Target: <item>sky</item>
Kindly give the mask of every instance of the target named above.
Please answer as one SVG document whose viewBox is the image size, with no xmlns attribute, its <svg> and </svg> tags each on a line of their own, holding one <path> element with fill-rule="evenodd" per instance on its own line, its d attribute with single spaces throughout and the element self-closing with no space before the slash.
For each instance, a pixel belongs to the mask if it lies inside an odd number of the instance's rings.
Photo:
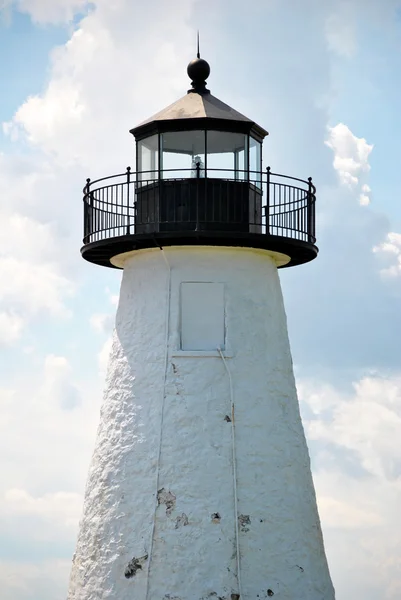
<svg viewBox="0 0 401 600">
<path fill-rule="evenodd" d="M 398 600 L 401 595 L 401 196 L 401 0 L 175 0 L 4 0 L 0 0 L 0 313 L 0 595 L 2 600 L 65 600 L 69 574 L 82 505 L 86 475 L 95 438 L 121 273 L 92 265 L 81 260 L 82 222 L 81 191 L 86 179 L 118 173 L 134 163 L 134 145 L 129 129 L 185 94 L 188 87 L 186 65 L 195 56 L 196 30 L 201 31 L 201 52 L 211 65 L 209 87 L 214 95 L 258 122 L 271 133 L 264 143 L 264 164 L 274 171 L 300 177 L 312 176 L 318 190 L 317 213 L 318 259 L 307 265 L 280 271 L 302 415 L 309 447 L 327 555 L 337 599 Z"/>
</svg>

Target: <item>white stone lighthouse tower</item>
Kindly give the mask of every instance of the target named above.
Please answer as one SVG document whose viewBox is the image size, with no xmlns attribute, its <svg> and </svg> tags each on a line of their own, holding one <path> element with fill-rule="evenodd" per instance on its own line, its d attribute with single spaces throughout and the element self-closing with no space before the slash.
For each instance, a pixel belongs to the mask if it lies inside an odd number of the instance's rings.
<svg viewBox="0 0 401 600">
<path fill-rule="evenodd" d="M 311 182 L 271 173 L 270 168 L 262 171 L 262 142 L 268 132 L 209 93 L 205 83 L 210 71 L 208 63 L 198 56 L 187 68 L 193 85 L 187 94 L 174 104 L 132 130 L 136 143 L 137 169 L 97 181 L 88 180 L 84 191 L 85 229 L 82 256 L 92 263 L 124 270 L 100 424 L 87 484 L 83 515 L 71 575 L 68 600 L 256 600 L 275 596 L 279 600 L 334 600 L 334 592 L 327 567 L 308 455 L 297 399 L 278 269 L 308 262 L 317 256 L 314 229 L 315 188 Z"/>
</svg>

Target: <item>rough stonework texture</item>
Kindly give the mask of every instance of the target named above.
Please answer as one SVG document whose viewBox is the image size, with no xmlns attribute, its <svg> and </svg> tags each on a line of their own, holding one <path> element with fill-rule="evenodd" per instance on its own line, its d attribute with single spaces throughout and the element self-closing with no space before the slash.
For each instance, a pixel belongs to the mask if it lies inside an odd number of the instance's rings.
<svg viewBox="0 0 401 600">
<path fill-rule="evenodd" d="M 307 449 L 298 406 L 280 284 L 274 260 L 267 252 L 245 249 L 182 247 L 150 250 L 133 253 L 126 260 L 98 436 L 88 478 L 83 514 L 71 576 L 68 600 L 256 600 L 274 596 L 281 600 L 334 600 L 334 593 L 326 562 Z M 234 407 L 232 411 L 229 375 L 221 356 L 179 356 L 180 284 L 188 281 L 225 283 L 226 364 L 231 373 Z"/>
</svg>

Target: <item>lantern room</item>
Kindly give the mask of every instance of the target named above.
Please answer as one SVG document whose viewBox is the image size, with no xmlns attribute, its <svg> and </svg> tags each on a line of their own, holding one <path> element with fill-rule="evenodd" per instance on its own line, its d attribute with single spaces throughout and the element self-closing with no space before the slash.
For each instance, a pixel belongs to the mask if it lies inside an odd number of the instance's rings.
<svg viewBox="0 0 401 600">
<path fill-rule="evenodd" d="M 234 180 L 246 180 L 251 173 L 260 173 L 262 164 L 262 141 L 255 136 L 241 132 L 206 129 L 200 129 L 159 132 L 137 141 L 137 172 L 141 175 L 140 180 L 167 179 L 173 174 L 184 177 L 205 177 L 207 168 L 210 176 L 221 177 L 234 174 Z"/>
<path fill-rule="evenodd" d="M 234 176 L 235 180 L 248 180 L 250 173 L 260 173 L 262 168 L 262 142 L 267 133 L 264 129 L 213 96 L 206 87 L 206 79 L 210 72 L 209 63 L 198 57 L 188 65 L 187 71 L 192 81 L 192 86 L 186 96 L 148 120 L 131 130 L 137 141 L 137 171 L 143 175 L 142 179 L 165 179 L 182 171 L 182 177 L 206 177 L 207 170 L 212 177 Z"/>
<path fill-rule="evenodd" d="M 268 250 L 282 256 L 277 266 L 289 266 L 312 260 L 317 254 L 314 232 L 315 214 L 315 189 L 310 178 L 303 180 L 273 173 L 262 165 L 262 144 L 268 132 L 253 121 L 212 95 L 205 85 L 210 71 L 209 63 L 199 57 L 189 63 L 187 70 L 192 85 L 185 96 L 131 130 L 136 142 L 136 167 L 134 171 L 128 166 L 126 173 L 94 181 L 88 180 L 84 190 L 84 235 L 83 258 L 105 266 L 119 266 L 116 256 L 128 251 L 168 245 L 206 245 L 251 247 Z"/>
</svg>

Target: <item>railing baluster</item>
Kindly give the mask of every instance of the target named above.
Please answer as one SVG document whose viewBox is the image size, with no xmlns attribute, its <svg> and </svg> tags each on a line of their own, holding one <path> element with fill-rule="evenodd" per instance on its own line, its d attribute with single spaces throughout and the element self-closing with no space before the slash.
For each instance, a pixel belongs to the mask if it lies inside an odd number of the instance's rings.
<svg viewBox="0 0 401 600">
<path fill-rule="evenodd" d="M 126 219 L 126 235 L 130 235 L 130 224 L 129 220 L 130 204 L 130 192 L 131 172 L 131 168 L 129 165 L 126 170 L 127 184 L 127 195 L 126 212 L 127 210 Z M 121 191 L 121 203 L 123 207 L 123 188 Z"/>
<path fill-rule="evenodd" d="M 308 177 L 309 186 L 308 184 L 307 205 L 307 216 L 308 220 L 307 229 L 307 237 L 308 241 L 312 241 L 313 235 L 313 225 L 312 202 L 312 177 Z"/>
<path fill-rule="evenodd" d="M 265 212 L 266 228 L 266 234 L 270 234 L 270 187 L 271 169 L 269 165 L 266 170 L 267 175 L 266 200 Z"/>
<path fill-rule="evenodd" d="M 195 230 L 199 232 L 199 187 L 200 181 L 199 183 L 200 175 L 200 163 L 199 160 L 196 164 L 196 216 L 196 225 Z"/>
<path fill-rule="evenodd" d="M 91 205 L 90 184 L 90 178 L 87 178 L 86 183 L 84 190 L 84 236 L 83 243 L 87 243 L 90 239 L 91 229 L 91 213 L 92 209 Z"/>
</svg>

